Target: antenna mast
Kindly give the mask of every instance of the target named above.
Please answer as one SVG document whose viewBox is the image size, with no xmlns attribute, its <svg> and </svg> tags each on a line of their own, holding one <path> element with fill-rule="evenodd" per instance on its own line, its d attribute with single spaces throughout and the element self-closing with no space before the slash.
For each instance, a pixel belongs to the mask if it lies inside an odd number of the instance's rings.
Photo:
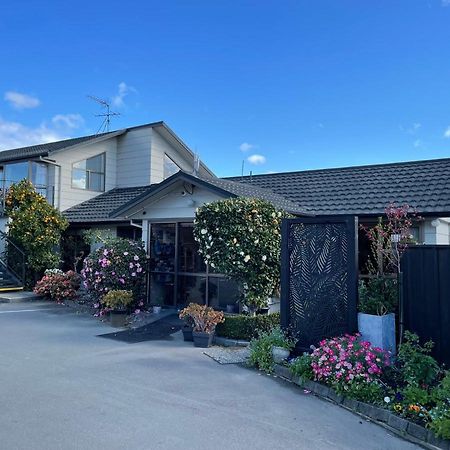
<svg viewBox="0 0 450 450">
<path fill-rule="evenodd" d="M 103 132 L 110 132 L 110 125 L 111 117 L 120 115 L 120 113 L 111 111 L 110 107 L 110 103 L 106 100 L 92 95 L 88 95 L 88 99 L 89 98 L 99 104 L 106 109 L 106 112 L 102 114 L 97 114 L 94 116 L 104 118 L 96 134 Z"/>
</svg>

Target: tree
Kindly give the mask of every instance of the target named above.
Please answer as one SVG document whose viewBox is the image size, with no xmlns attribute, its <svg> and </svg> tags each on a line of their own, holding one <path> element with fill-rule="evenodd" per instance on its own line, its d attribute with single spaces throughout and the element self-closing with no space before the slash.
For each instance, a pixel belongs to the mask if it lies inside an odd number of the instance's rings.
<svg viewBox="0 0 450 450">
<path fill-rule="evenodd" d="M 197 210 L 194 225 L 194 237 L 199 244 L 199 252 L 203 257 L 206 263 L 213 269 L 228 276 L 241 283 L 243 290 L 245 304 L 252 309 L 267 306 L 267 300 L 279 287 L 280 274 L 281 220 L 289 215 L 285 212 L 276 208 L 270 203 L 264 200 L 244 198 L 235 198 L 214 202 L 204 205 Z"/>
<path fill-rule="evenodd" d="M 59 246 L 62 232 L 68 227 L 68 222 L 54 207 L 50 205 L 44 197 L 36 192 L 32 184 L 28 180 L 23 180 L 11 186 L 7 194 L 5 204 L 5 213 L 10 219 L 8 230 L 8 236 L 24 250 L 29 268 L 35 278 L 40 275 L 47 269 L 57 268 L 60 263 L 60 257 Z"/>
</svg>

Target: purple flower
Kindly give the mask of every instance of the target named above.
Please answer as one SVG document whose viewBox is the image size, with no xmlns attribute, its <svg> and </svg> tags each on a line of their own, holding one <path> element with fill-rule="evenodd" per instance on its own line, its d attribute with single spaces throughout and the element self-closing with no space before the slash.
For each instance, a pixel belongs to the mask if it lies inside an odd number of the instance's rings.
<svg viewBox="0 0 450 450">
<path fill-rule="evenodd" d="M 135 255 L 134 258 L 135 261 L 138 261 L 139 260 L 139 256 Z"/>
</svg>

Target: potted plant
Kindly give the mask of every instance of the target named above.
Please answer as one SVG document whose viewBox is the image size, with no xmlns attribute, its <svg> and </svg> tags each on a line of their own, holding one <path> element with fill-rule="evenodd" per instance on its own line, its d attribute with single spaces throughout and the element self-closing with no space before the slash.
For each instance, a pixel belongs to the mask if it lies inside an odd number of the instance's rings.
<svg viewBox="0 0 450 450">
<path fill-rule="evenodd" d="M 395 312 L 397 305 L 397 281 L 395 278 L 375 277 L 365 280 L 361 280 L 359 286 L 359 297 L 358 328 L 363 340 L 370 342 L 372 346 L 381 348 L 394 354 L 396 349 Z"/>
<path fill-rule="evenodd" d="M 184 323 L 182 329 L 182 330 L 184 341 L 189 342 L 193 342 L 193 330 L 194 322 L 191 316 L 188 315 L 186 316 L 181 317 L 181 312 L 179 317 L 184 319 Z"/>
<path fill-rule="evenodd" d="M 196 347 L 206 348 L 211 346 L 215 330 L 218 323 L 221 323 L 225 320 L 223 312 L 217 311 L 210 307 L 193 303 L 191 303 L 181 311 L 179 316 L 183 319 L 187 317 L 191 318 L 193 322 L 193 340 Z"/>
<path fill-rule="evenodd" d="M 112 327 L 120 328 L 125 326 L 126 321 L 126 317 L 128 306 L 132 303 L 133 299 L 133 295 L 131 291 L 123 290 L 111 290 L 102 298 L 101 302 L 106 309 L 107 307 L 110 311 L 110 322 Z"/>
</svg>

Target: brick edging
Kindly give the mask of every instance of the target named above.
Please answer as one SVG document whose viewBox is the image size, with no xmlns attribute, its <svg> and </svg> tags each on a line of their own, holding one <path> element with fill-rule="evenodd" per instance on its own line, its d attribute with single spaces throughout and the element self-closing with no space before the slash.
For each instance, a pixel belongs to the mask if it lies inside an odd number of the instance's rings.
<svg viewBox="0 0 450 450">
<path fill-rule="evenodd" d="M 363 416 L 406 439 L 419 444 L 431 450 L 450 450 L 450 441 L 437 438 L 432 431 L 399 416 L 385 409 L 355 400 L 343 397 L 335 392 L 332 388 L 316 382 L 308 380 L 304 380 L 299 377 L 294 376 L 288 367 L 276 364 L 275 363 L 274 370 L 275 375 L 284 379 L 312 392 L 316 395 L 332 402 L 353 412 Z"/>
</svg>

